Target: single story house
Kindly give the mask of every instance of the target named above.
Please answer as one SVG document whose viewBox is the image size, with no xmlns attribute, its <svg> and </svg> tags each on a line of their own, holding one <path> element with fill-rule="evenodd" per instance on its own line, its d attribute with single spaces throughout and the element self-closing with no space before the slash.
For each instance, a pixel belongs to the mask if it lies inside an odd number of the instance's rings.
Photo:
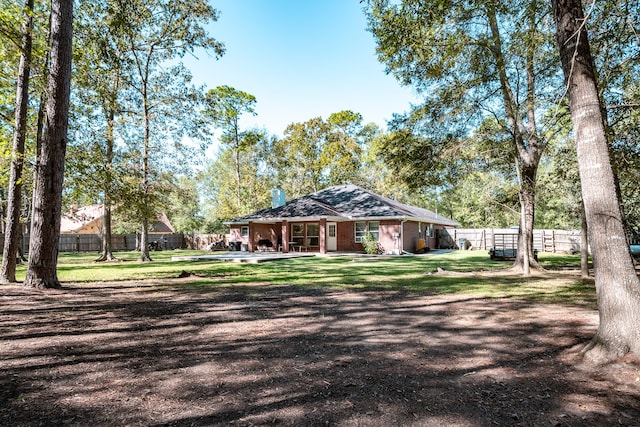
<svg viewBox="0 0 640 427">
<path fill-rule="evenodd" d="M 104 210 L 103 204 L 95 204 L 82 207 L 72 206 L 69 212 L 61 214 L 61 227 L 60 232 L 63 234 L 98 234 L 102 233 L 103 226 Z M 172 234 L 176 232 L 165 213 L 157 213 L 157 219 L 150 226 L 150 232 L 157 234 Z"/>
<path fill-rule="evenodd" d="M 226 222 L 230 227 L 230 245 L 232 249 L 253 251 L 265 249 L 288 251 L 304 250 L 322 253 L 333 252 L 358 252 L 363 250 L 362 242 L 368 232 L 377 240 L 385 253 L 398 254 L 405 252 L 415 252 L 425 247 L 433 249 L 438 247 L 438 230 L 447 227 L 457 227 L 457 222 L 425 209 L 400 203 L 354 185 L 342 185 L 328 188 L 251 214 Z"/>
</svg>

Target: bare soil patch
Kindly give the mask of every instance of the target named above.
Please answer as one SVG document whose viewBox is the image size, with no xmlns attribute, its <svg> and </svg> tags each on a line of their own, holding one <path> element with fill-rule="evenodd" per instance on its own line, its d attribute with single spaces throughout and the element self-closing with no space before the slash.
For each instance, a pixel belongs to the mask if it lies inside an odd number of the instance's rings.
<svg viewBox="0 0 640 427">
<path fill-rule="evenodd" d="M 575 361 L 576 347 L 588 341 L 597 327 L 597 312 L 592 308 L 507 299 L 487 299 L 466 295 L 430 296 L 384 291 L 353 292 L 310 288 L 259 285 L 230 287 L 186 286 L 201 279 L 192 277 L 159 282 L 103 283 L 90 286 L 67 284 L 63 290 L 36 292 L 18 287 L 0 287 L 0 340 L 0 426 L 250 426 L 254 425 L 337 426 L 577 426 L 640 425 L 640 366 L 631 360 L 595 367 Z"/>
</svg>

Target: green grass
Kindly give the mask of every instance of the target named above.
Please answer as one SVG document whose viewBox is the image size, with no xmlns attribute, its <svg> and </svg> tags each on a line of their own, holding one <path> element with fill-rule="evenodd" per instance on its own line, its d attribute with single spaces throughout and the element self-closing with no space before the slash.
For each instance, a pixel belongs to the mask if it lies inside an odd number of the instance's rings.
<svg viewBox="0 0 640 427">
<path fill-rule="evenodd" d="M 176 250 L 152 252 L 153 262 L 139 263 L 137 252 L 117 252 L 118 262 L 102 263 L 94 262 L 98 255 L 94 253 L 73 254 L 67 253 L 59 255 L 58 276 L 62 282 L 95 282 L 174 278 L 186 271 L 205 278 L 184 285 L 193 287 L 243 285 L 255 284 L 303 286 L 356 290 L 382 290 L 434 294 L 463 293 L 492 298 L 523 298 L 551 302 L 568 302 L 592 305 L 596 299 L 593 283 L 560 273 L 549 275 L 536 275 L 526 278 L 516 274 L 506 275 L 499 271 L 511 266 L 510 262 L 490 260 L 487 251 L 457 251 L 443 254 L 420 257 L 310 257 L 281 260 L 256 264 L 244 264 L 215 261 L 171 261 L 172 256 L 194 255 L 208 253 L 203 251 Z M 545 254 L 540 255 L 540 263 L 549 270 L 579 268 L 580 260 L 578 255 Z M 18 267 L 18 280 L 24 279 L 25 265 Z M 447 274 L 433 274 L 438 268 L 444 269 Z M 452 274 L 448 272 L 459 272 L 468 274 Z M 494 275 L 485 273 L 496 270 Z M 484 271 L 484 274 L 470 274 Z"/>
</svg>

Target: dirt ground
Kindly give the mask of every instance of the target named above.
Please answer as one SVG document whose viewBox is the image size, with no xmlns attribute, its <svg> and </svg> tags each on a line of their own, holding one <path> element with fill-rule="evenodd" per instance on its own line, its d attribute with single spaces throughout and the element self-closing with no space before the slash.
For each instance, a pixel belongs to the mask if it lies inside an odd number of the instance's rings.
<svg viewBox="0 0 640 427">
<path fill-rule="evenodd" d="M 16 286 L 0 287 L 0 426 L 273 426 L 640 426 L 640 365 L 631 361 L 623 361 L 595 368 L 575 360 L 576 346 L 587 342 L 597 327 L 597 312 L 591 308 L 473 297 L 461 295 L 433 296 L 393 292 L 354 292 L 257 284 L 237 287 L 179 286 L 191 278 L 154 282 L 104 283 L 87 286 L 65 284 L 65 289 L 43 292 L 26 290 Z"/>
</svg>

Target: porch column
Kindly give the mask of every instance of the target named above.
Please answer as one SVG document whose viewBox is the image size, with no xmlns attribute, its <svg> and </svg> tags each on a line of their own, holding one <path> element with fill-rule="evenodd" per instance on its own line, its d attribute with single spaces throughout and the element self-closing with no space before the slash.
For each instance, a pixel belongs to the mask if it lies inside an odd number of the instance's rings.
<svg viewBox="0 0 640 427">
<path fill-rule="evenodd" d="M 322 218 L 321 220 L 320 218 L 319 231 L 319 235 L 320 233 L 319 239 L 320 253 L 324 255 L 327 251 L 326 247 L 327 239 L 326 240 L 327 232 L 327 222 L 326 218 Z"/>
<path fill-rule="evenodd" d="M 249 220 L 248 228 L 249 226 L 248 245 L 248 251 L 253 253 L 254 249 L 254 223 L 250 221 Z"/>
<path fill-rule="evenodd" d="M 288 254 L 289 250 L 289 233 L 288 229 L 289 229 L 287 220 L 283 220 L 282 223 L 282 240 L 283 252 Z"/>
</svg>

